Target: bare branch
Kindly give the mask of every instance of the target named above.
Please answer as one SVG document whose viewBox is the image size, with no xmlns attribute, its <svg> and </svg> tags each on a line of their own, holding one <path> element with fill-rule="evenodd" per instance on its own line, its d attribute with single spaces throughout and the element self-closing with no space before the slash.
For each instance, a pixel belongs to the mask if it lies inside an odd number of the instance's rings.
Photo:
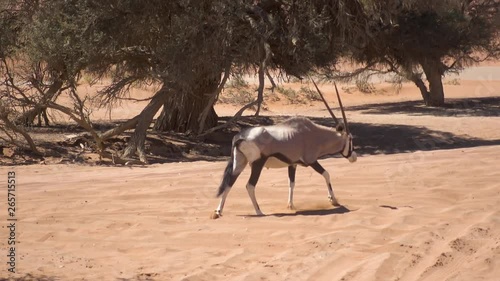
<svg viewBox="0 0 500 281">
<path fill-rule="evenodd" d="M 272 52 L 270 46 L 268 42 L 263 41 L 262 44 L 262 48 L 264 51 L 263 57 L 260 63 L 258 73 L 259 80 L 258 95 L 257 102 L 258 100 L 257 109 L 254 116 L 258 116 L 260 112 L 261 107 L 263 100 L 263 94 L 265 86 L 265 74 L 267 69 L 267 65 L 271 57 Z"/>
<path fill-rule="evenodd" d="M 96 142 L 97 146 L 101 151 L 103 147 L 101 142 L 103 142 L 101 138 L 97 133 L 89 122 L 84 118 L 80 118 L 76 115 L 79 114 L 75 112 L 71 109 L 67 107 L 53 102 L 48 102 L 47 107 L 55 109 L 66 114 L 67 115 L 79 125 L 83 128 L 90 133 Z"/>
<path fill-rule="evenodd" d="M 28 144 L 31 151 L 36 154 L 38 155 L 42 155 L 41 153 L 37 148 L 33 140 L 29 134 L 26 131 L 9 120 L 8 115 L 8 111 L 1 103 L 0 105 L 0 120 L 2 120 L 8 129 L 12 130 L 13 132 L 21 134 L 24 138 Z M 16 142 L 15 144 L 20 147 L 20 144 Z"/>
<path fill-rule="evenodd" d="M 224 124 L 217 126 L 214 127 L 204 132 L 203 134 L 199 135 L 200 136 L 205 136 L 220 129 L 226 128 L 227 127 L 235 123 L 242 115 L 244 111 L 251 107 L 256 105 L 258 102 L 258 100 L 256 100 L 244 106 L 229 120 Z"/>
<path fill-rule="evenodd" d="M 120 134 L 126 131 L 127 130 L 135 128 L 138 122 L 140 115 L 138 115 L 131 119 L 130 119 L 124 123 L 119 126 L 109 130 L 101 134 L 100 135 L 101 140 L 104 141 L 112 137 Z"/>
</svg>

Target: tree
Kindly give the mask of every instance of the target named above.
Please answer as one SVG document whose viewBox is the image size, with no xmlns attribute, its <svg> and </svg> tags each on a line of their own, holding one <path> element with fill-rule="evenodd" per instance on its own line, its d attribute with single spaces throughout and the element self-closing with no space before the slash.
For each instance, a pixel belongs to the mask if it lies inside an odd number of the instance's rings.
<svg viewBox="0 0 500 281">
<path fill-rule="evenodd" d="M 402 5 L 400 1 L 383 0 L 381 1 L 366 1 L 365 6 L 365 12 L 369 19 L 366 31 L 353 45 L 348 46 L 348 54 L 354 61 L 365 64 L 367 69 L 377 68 L 394 72 L 415 83 L 420 90 L 425 104 L 429 106 L 444 106 L 444 91 L 441 78 L 447 73 L 460 71 L 464 67 L 499 55 L 498 26 L 498 8 L 495 0 L 481 0 L 475 1 L 467 0 L 445 1 L 410 1 Z M 422 80 L 422 73 L 427 78 L 428 86 Z"/>
<path fill-rule="evenodd" d="M 361 4 L 356 1 L 303 1 L 293 0 L 285 1 L 265 0 L 252 2 L 228 0 L 196 1 L 163 1 L 159 0 L 141 1 L 54 0 L 50 1 L 26 1 L 32 14 L 27 16 L 22 33 L 22 46 L 16 53 L 15 63 L 21 58 L 26 59 L 25 65 L 38 65 L 42 71 L 31 71 L 23 77 L 44 77 L 44 82 L 28 83 L 43 91 L 27 103 L 32 111 L 40 112 L 38 108 L 56 108 L 70 115 L 75 121 L 91 131 L 90 121 L 83 116 L 84 102 L 77 99 L 76 87 L 83 72 L 90 73 L 98 78 L 111 77 L 112 83 L 100 93 L 98 101 L 103 106 L 108 106 L 121 99 L 130 87 L 139 83 L 155 83 L 159 86 L 142 112 L 120 126 L 95 137 L 98 143 L 113 135 L 130 129 L 134 130 L 123 156 L 130 156 L 137 153 L 142 161 L 146 161 L 144 142 L 147 131 L 156 113 L 163 107 L 163 111 L 156 123 L 156 128 L 183 131 L 199 132 L 216 124 L 217 117 L 213 108 L 222 85 L 231 73 L 253 72 L 257 69 L 261 79 L 270 68 L 299 77 L 316 67 L 327 67 L 334 64 L 340 52 L 343 40 L 349 36 L 349 30 L 360 26 L 357 22 Z M 67 94 L 74 98 L 79 112 L 73 112 L 54 103 L 61 94 Z M 255 103 L 262 103 L 263 81 Z"/>
<path fill-rule="evenodd" d="M 150 80 L 158 81 L 163 87 L 136 121 L 134 133 L 125 152 L 125 156 L 130 156 L 135 151 L 144 159 L 143 143 L 149 124 L 159 108 L 158 103 L 162 102 L 163 109 L 155 125 L 156 129 L 198 132 L 199 127 L 209 128 L 216 124 L 216 115 L 213 107 L 215 90 L 220 89 L 221 74 L 227 77 L 228 72 L 244 72 L 257 68 L 270 68 L 279 69 L 291 75 L 302 76 L 316 66 L 325 66 L 334 63 L 340 51 L 340 41 L 353 21 L 351 13 L 361 6 L 355 1 L 336 2 L 328 1 L 261 1 L 251 4 L 246 1 L 225 0 L 188 2 L 179 1 L 159 2 L 152 1 L 146 5 L 142 2 L 128 1 L 102 2 L 87 0 L 97 17 L 91 29 L 102 32 L 104 38 L 109 38 L 100 51 L 100 63 L 90 68 L 105 73 L 111 69 L 117 79 L 113 85 L 103 92 L 104 104 L 118 97 L 129 84 L 139 81 Z M 201 112 L 208 112 L 208 117 L 201 116 Z M 200 120 L 205 120 L 205 124 L 199 124 Z"/>
</svg>

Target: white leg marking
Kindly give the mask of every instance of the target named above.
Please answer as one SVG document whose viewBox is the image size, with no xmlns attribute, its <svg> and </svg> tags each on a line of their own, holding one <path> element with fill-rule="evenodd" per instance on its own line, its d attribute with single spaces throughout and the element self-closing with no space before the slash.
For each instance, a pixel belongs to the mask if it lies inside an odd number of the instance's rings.
<svg viewBox="0 0 500 281">
<path fill-rule="evenodd" d="M 240 153 L 236 147 L 234 147 L 233 150 L 233 175 L 234 175 L 236 170 L 237 170 L 238 163 L 237 159 L 238 161 L 238 153 Z"/>
<path fill-rule="evenodd" d="M 328 197 L 332 205 L 336 206 L 340 205 L 337 200 L 334 194 L 333 188 L 331 184 L 330 177 L 329 173 L 325 170 L 322 175 L 325 179 L 326 182 L 329 195 Z"/>
<path fill-rule="evenodd" d="M 255 194 L 255 186 L 251 185 L 252 184 L 247 184 L 246 188 L 255 210 L 257 215 L 259 215 L 260 216 L 264 214 L 261 211 L 256 199 Z"/>
<path fill-rule="evenodd" d="M 289 190 L 288 205 L 288 209 L 292 210 L 296 210 L 295 209 L 293 202 L 293 191 L 295 186 L 295 182 L 289 182 Z"/>
<path fill-rule="evenodd" d="M 226 198 L 231 188 L 232 187 L 227 187 L 222 195 L 220 202 L 215 212 L 217 215 L 221 216 L 222 214 L 222 210 L 223 210 Z"/>
</svg>

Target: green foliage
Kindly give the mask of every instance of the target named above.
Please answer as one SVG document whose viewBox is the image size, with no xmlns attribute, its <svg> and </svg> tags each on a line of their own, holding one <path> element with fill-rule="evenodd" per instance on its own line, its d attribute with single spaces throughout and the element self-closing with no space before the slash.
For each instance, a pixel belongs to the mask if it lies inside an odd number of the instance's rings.
<svg viewBox="0 0 500 281">
<path fill-rule="evenodd" d="M 355 84 L 358 90 L 363 93 L 371 93 L 375 92 L 375 88 L 368 80 L 364 79 L 356 79 Z"/>
<path fill-rule="evenodd" d="M 253 93 L 247 89 L 240 89 L 238 90 L 234 89 L 229 91 L 225 91 L 223 95 L 219 98 L 219 101 L 223 103 L 231 104 L 240 106 L 248 104 L 254 101 L 255 99 L 255 94 L 251 94 Z"/>
<path fill-rule="evenodd" d="M 304 86 L 302 87 L 301 87 L 299 92 L 309 101 L 322 101 L 321 97 L 320 96 L 317 91 L 314 90 Z"/>
<path fill-rule="evenodd" d="M 460 79 L 456 78 L 452 79 L 448 81 L 445 82 L 445 84 L 450 85 L 459 85 L 461 84 Z"/>
<path fill-rule="evenodd" d="M 276 88 L 276 92 L 281 94 L 286 97 L 290 104 L 304 104 L 307 102 L 299 92 L 292 89 L 281 86 L 277 86 Z"/>
<path fill-rule="evenodd" d="M 480 60 L 479 55 L 485 55 L 498 56 L 500 48 L 496 39 L 499 30 L 493 19 L 498 17 L 493 0 L 473 1 L 460 0 L 454 1 L 409 1 L 402 6 L 391 0 L 373 0 L 371 1 L 364 1 L 369 19 L 367 31 L 360 34 L 360 40 L 349 45 L 349 53 L 355 61 L 372 65 L 393 66 L 402 67 L 405 71 L 409 71 L 427 61 L 437 60 L 450 65 L 442 65 L 442 72 L 458 69 L 472 62 Z"/>
</svg>

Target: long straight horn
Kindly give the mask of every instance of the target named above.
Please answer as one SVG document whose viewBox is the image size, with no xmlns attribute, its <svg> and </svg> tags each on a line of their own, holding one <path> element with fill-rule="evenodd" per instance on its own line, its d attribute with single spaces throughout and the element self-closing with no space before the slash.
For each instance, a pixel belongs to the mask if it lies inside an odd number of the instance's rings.
<svg viewBox="0 0 500 281">
<path fill-rule="evenodd" d="M 343 106 L 336 83 L 334 81 L 334 84 L 337 96 L 343 119 L 346 132 L 347 133 L 349 133 L 348 125 L 347 120 Z"/>
<path fill-rule="evenodd" d="M 337 118 L 336 117 L 333 112 L 328 105 L 328 103 L 326 101 L 319 88 L 313 79 L 309 76 L 310 79 L 314 85 L 323 102 L 327 109 L 330 114 L 336 123 L 337 124 L 339 124 L 339 122 Z"/>
</svg>

